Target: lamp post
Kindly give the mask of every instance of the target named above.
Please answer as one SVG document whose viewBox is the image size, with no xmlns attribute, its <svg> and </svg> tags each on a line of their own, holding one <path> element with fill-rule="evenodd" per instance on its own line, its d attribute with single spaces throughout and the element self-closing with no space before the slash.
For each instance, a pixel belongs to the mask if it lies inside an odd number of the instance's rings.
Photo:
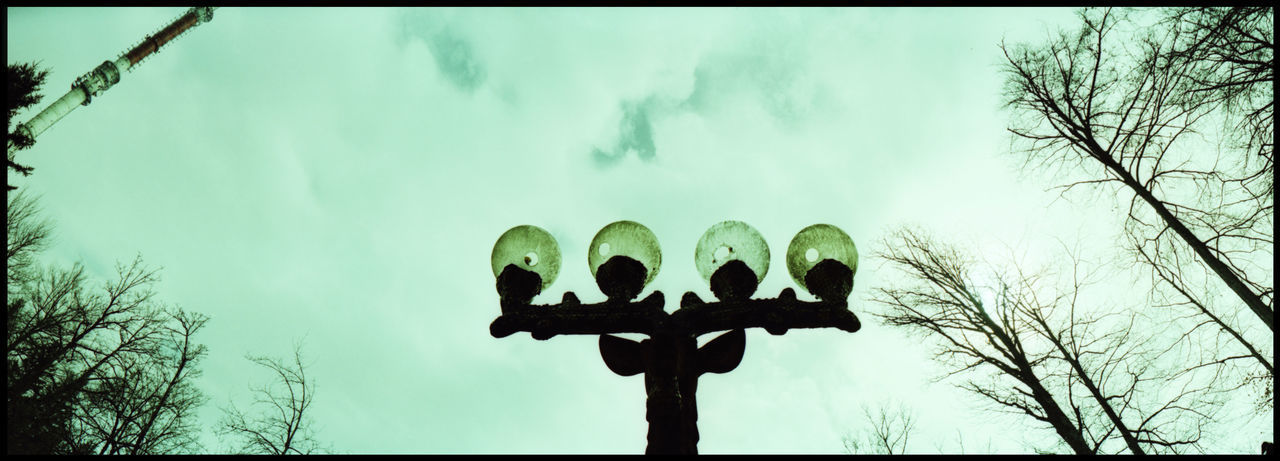
<svg viewBox="0 0 1280 461">
<path fill-rule="evenodd" d="M 558 244 L 550 234 L 535 226 L 521 225 L 506 231 L 495 244 L 491 258 L 502 314 L 490 324 L 491 335 L 499 339 L 524 330 L 540 341 L 562 334 L 599 335 L 600 354 L 610 370 L 624 377 L 643 373 L 647 392 L 646 417 L 649 423 L 647 454 L 697 454 L 696 399 L 697 378 L 704 373 L 727 373 L 740 364 L 745 348 L 745 328 L 759 327 L 777 336 L 795 328 L 835 328 L 854 333 L 862 326 L 847 304 L 857 266 L 857 250 L 849 236 L 834 226 L 819 223 L 803 229 L 791 240 L 785 261 L 795 282 L 819 299 L 815 302 L 799 301 L 793 288 L 784 288 L 776 298 L 751 298 L 768 270 L 770 256 L 767 243 L 753 227 L 739 221 L 724 221 L 709 228 L 697 244 L 694 263 L 718 300 L 707 303 L 691 291 L 684 294 L 676 311 L 664 312 L 664 295 L 657 291 L 636 302 L 642 289 L 658 274 L 662 256 L 656 237 L 647 227 L 631 221 L 618 221 L 605 226 L 595 235 L 588 252 L 588 264 L 606 301 L 583 305 L 573 292 L 565 292 L 559 304 L 531 305 L 532 298 L 550 286 L 558 274 L 561 260 Z M 697 336 L 724 331 L 721 335 L 698 348 Z M 639 342 L 619 337 L 615 333 L 640 333 L 650 337 Z"/>
</svg>

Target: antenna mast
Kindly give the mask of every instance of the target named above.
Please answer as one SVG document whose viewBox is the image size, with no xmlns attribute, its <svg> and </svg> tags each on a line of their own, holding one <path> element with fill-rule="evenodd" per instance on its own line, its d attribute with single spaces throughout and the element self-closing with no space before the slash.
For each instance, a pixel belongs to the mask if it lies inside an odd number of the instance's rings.
<svg viewBox="0 0 1280 461">
<path fill-rule="evenodd" d="M 157 32 L 146 37 L 138 44 L 113 61 L 105 61 L 98 67 L 78 78 L 73 82 L 69 91 L 30 120 L 15 127 L 15 133 L 24 135 L 34 140 L 38 136 L 73 110 L 79 105 L 88 105 L 94 97 L 104 92 L 119 81 L 124 71 L 131 71 L 144 59 L 157 52 L 160 48 L 196 26 L 211 21 L 215 7 L 192 7 L 184 14 Z M 15 145 L 11 140 L 8 144 L 8 152 L 11 156 L 15 150 Z"/>
</svg>

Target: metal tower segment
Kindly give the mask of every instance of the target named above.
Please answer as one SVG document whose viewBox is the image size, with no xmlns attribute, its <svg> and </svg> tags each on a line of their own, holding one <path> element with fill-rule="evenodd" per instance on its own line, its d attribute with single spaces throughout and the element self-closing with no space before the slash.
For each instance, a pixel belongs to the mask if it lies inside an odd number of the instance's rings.
<svg viewBox="0 0 1280 461">
<path fill-rule="evenodd" d="M 156 52 L 163 46 L 196 26 L 212 20 L 213 12 L 217 7 L 192 7 L 181 16 L 153 34 L 149 35 L 114 61 L 105 61 L 94 69 L 78 78 L 73 82 L 69 91 L 30 120 L 16 127 L 15 132 L 34 139 L 73 110 L 78 105 L 88 105 L 94 97 L 102 93 L 120 81 L 122 72 L 132 70 L 138 63 Z M 7 147 L 10 154 L 14 151 L 15 146 L 11 141 Z"/>
</svg>

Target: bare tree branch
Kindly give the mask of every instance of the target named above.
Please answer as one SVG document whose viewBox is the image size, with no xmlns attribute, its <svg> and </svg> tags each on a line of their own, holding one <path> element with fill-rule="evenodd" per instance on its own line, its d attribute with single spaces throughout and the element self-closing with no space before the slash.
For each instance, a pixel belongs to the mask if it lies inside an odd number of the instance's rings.
<svg viewBox="0 0 1280 461">
<path fill-rule="evenodd" d="M 257 414 L 248 414 L 241 411 L 233 404 L 223 410 L 224 416 L 218 430 L 218 434 L 238 440 L 241 452 L 263 454 L 310 454 L 328 451 L 315 438 L 313 424 L 308 412 L 314 400 L 314 383 L 308 380 L 302 357 L 302 346 L 299 342 L 295 347 L 293 360 L 289 362 L 265 356 L 248 356 L 249 360 L 271 371 L 273 378 L 270 383 L 260 386 L 249 386 L 253 394 L 253 406 L 264 409 Z"/>
<path fill-rule="evenodd" d="M 199 373 L 197 362 L 205 353 L 204 346 L 193 343 L 193 336 L 207 321 L 202 315 L 167 309 L 153 299 L 156 270 L 145 267 L 140 257 L 129 264 L 117 264 L 118 277 L 98 290 L 90 288 L 82 267 L 40 269 L 33 258 L 48 236 L 48 223 L 36 221 L 34 201 L 20 195 L 9 197 L 9 299 L 6 324 L 8 452 L 58 454 L 144 454 L 198 451 L 194 410 L 203 403 L 203 396 L 191 381 Z"/>
<path fill-rule="evenodd" d="M 1197 261 L 1213 272 L 1267 328 L 1273 331 L 1274 299 L 1269 267 L 1254 267 L 1253 261 L 1270 261 L 1273 247 L 1273 172 L 1272 111 L 1273 26 L 1271 8 L 1183 8 L 1167 10 L 1155 26 L 1138 26 L 1128 10 L 1086 10 L 1080 14 L 1082 25 L 1075 36 L 1063 33 L 1041 46 L 1002 46 L 1007 62 L 1006 97 L 1016 116 L 1009 132 L 1024 143 L 1025 167 L 1074 166 L 1092 177 L 1068 182 L 1062 193 L 1078 185 L 1122 184 L 1134 194 L 1128 216 L 1130 232 L 1172 234 L 1195 253 Z M 1209 133 L 1219 137 L 1218 149 L 1201 141 Z M 1079 168 L 1090 163 L 1102 168 Z"/>
<path fill-rule="evenodd" d="M 1168 351 L 1150 347 L 1159 329 L 1139 321 L 1137 314 L 1105 311 L 1080 305 L 1082 292 L 1099 277 L 1083 267 L 1076 254 L 1066 251 L 1071 264 L 1067 283 L 1055 282 L 1047 271 L 1028 272 L 1016 265 L 1009 269 L 980 266 L 959 251 L 911 229 L 899 229 L 885 239 L 877 256 L 900 270 L 906 279 L 892 288 L 878 288 L 872 300 L 887 308 L 876 315 L 887 325 L 908 327 L 933 339 L 937 357 L 951 367 L 946 377 L 987 373 L 988 380 L 968 379 L 958 386 L 1013 414 L 1027 416 L 1053 429 L 1065 445 L 1078 454 L 1110 453 L 1121 449 L 1137 454 L 1175 451 L 1198 445 L 1203 426 L 1211 422 L 1220 402 L 1212 398 L 1211 380 L 1154 365 L 1167 361 L 1160 356 Z M 1182 392 L 1168 393 L 1170 386 L 1181 386 Z"/>
<path fill-rule="evenodd" d="M 844 440 L 845 450 L 850 453 L 899 454 L 906 454 L 910 435 L 916 424 L 915 413 L 900 402 L 892 404 L 882 404 L 874 411 L 869 407 L 864 405 L 862 411 L 869 428 L 858 436 L 846 436 Z"/>
</svg>

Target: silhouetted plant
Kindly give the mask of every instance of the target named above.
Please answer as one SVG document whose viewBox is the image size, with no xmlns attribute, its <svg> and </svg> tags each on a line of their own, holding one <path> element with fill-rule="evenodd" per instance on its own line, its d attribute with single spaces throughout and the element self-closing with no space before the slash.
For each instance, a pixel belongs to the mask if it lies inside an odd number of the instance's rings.
<svg viewBox="0 0 1280 461">
<path fill-rule="evenodd" d="M 197 362 L 205 353 L 204 346 L 192 343 L 192 337 L 208 320 L 201 315 L 168 308 L 153 300 L 156 271 L 144 267 L 140 258 L 127 265 L 118 265 L 118 278 L 97 290 L 90 288 L 82 266 L 77 264 L 68 269 L 40 268 L 34 257 L 47 241 L 50 226 L 45 222 L 36 220 L 35 201 L 20 193 L 10 196 L 7 229 L 8 271 L 6 335 L 7 381 L 7 453 L 80 454 L 148 454 L 198 450 L 193 412 L 204 400 L 190 380 L 198 374 Z"/>
<path fill-rule="evenodd" d="M 28 176 L 33 168 L 15 162 L 15 151 L 29 148 L 35 142 L 31 138 L 14 132 L 14 119 L 19 111 L 38 104 L 42 97 L 40 90 L 48 74 L 48 69 L 39 69 L 35 63 L 8 64 L 6 77 L 7 127 L 6 142 L 15 148 L 7 152 L 7 169 Z M 7 190 L 14 190 L 17 186 L 7 185 Z"/>
<path fill-rule="evenodd" d="M 900 402 L 892 404 L 881 404 L 874 410 L 868 406 L 863 405 L 862 410 L 868 428 L 852 435 L 846 436 L 843 441 L 846 451 L 852 454 L 862 453 L 895 455 L 906 453 L 910 436 L 916 425 L 916 417 L 913 411 Z"/>
<path fill-rule="evenodd" d="M 1205 350 L 1208 357 L 1188 356 L 1189 368 L 1239 366 L 1237 387 L 1249 382 L 1260 383 L 1269 397 L 1274 375 L 1269 344 L 1273 335 L 1274 170 L 1273 115 L 1274 23 L 1271 7 L 1207 8 L 1154 10 L 1089 9 L 1080 13 L 1081 28 L 1073 33 L 1061 33 L 1040 45 L 1002 46 L 1007 61 L 1005 96 L 1016 117 L 1010 127 L 1029 168 L 1062 167 L 1085 178 L 1062 183 L 1063 194 L 1079 185 L 1116 185 L 1104 190 L 1129 191 L 1123 240 L 1138 263 L 1149 269 L 1156 284 L 1152 292 L 1152 308 L 1180 307 L 1199 316 L 1184 333 L 1187 343 Z M 1239 305 L 1215 295 L 1222 287 L 1232 292 Z M 1239 318 L 1240 314 L 1257 319 L 1265 331 Z M 1270 397 L 1257 408 L 1274 405 Z"/>
<path fill-rule="evenodd" d="M 1215 377 L 1163 366 L 1169 359 L 1169 348 L 1161 349 L 1158 322 L 1140 322 L 1140 316 L 1118 312 L 1101 312 L 1077 304 L 1082 288 L 1091 282 L 1073 254 L 1070 282 L 1061 290 L 1043 274 L 981 266 L 960 251 L 910 229 L 900 229 L 886 239 L 878 256 L 903 272 L 908 282 L 892 288 L 878 288 L 873 300 L 888 308 L 877 315 L 886 325 L 906 327 L 935 341 L 936 358 L 951 368 L 941 379 L 964 377 L 960 387 L 997 404 L 997 408 L 1027 416 L 1051 427 L 1066 446 L 1079 455 L 1124 451 L 1135 453 L 1180 452 L 1198 447 L 1204 427 L 1211 422 L 1222 401 L 1212 390 Z"/>
<path fill-rule="evenodd" d="M 329 451 L 316 440 L 309 410 L 315 398 L 314 384 L 308 380 L 303 362 L 301 344 L 296 344 L 292 362 L 286 362 L 275 358 L 260 356 L 248 356 L 249 360 L 271 371 L 273 378 L 271 382 L 260 386 L 249 386 L 254 399 L 249 413 L 243 412 L 233 404 L 223 409 L 224 416 L 217 433 L 238 443 L 240 452 L 251 454 L 314 454 Z"/>
</svg>

